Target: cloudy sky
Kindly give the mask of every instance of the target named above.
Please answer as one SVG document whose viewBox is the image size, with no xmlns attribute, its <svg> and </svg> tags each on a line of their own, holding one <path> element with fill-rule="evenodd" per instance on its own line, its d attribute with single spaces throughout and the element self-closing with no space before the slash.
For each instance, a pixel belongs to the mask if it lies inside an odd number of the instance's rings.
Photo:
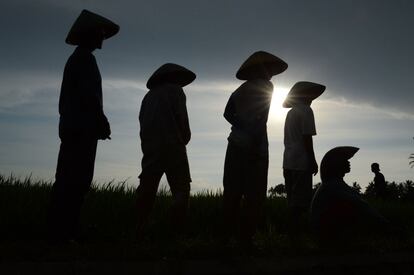
<svg viewBox="0 0 414 275">
<path fill-rule="evenodd" d="M 356 181 L 365 187 L 373 177 L 369 167 L 372 162 L 379 162 L 386 179 L 390 181 L 414 180 L 414 170 L 408 166 L 408 155 L 414 152 L 414 83 L 412 79 L 414 72 L 414 3 L 408 0 L 386 1 L 321 1 L 270 0 L 240 1 L 213 0 L 207 1 L 128 1 L 88 0 L 56 1 L 48 0 L 28 1 L 14 0 L 1 3 L 0 32 L 2 36 L 0 46 L 0 174 L 30 175 L 44 179 L 53 179 L 59 145 L 57 134 L 58 116 L 57 105 L 64 64 L 74 48 L 64 43 L 67 32 L 82 9 L 87 9 L 106 16 L 120 25 L 121 29 L 118 35 L 104 42 L 103 49 L 95 52 L 103 79 L 104 107 L 112 127 L 112 140 L 99 143 L 94 179 L 101 182 L 112 179 L 121 180 L 128 179 L 129 184 L 137 186 L 142 154 L 139 145 L 137 118 L 141 100 L 146 92 L 145 83 L 153 71 L 165 62 L 174 62 L 185 66 L 197 73 L 197 80 L 185 88 L 190 119 L 193 135 L 188 150 L 194 190 L 221 188 L 226 140 L 230 128 L 222 116 L 228 97 L 242 83 L 235 78 L 235 73 L 243 61 L 254 51 L 264 50 L 279 56 L 289 64 L 288 70 L 272 79 L 275 89 L 268 126 L 270 145 L 269 187 L 282 183 L 283 126 L 286 113 L 281 107 L 283 96 L 295 82 L 305 80 L 326 84 L 327 90 L 313 105 L 318 135 L 313 139 L 318 162 L 330 148 L 342 145 L 352 145 L 362 148 L 351 161 L 352 171 L 345 179 L 349 182 Z M 313 181 L 320 181 L 319 174 Z"/>
</svg>

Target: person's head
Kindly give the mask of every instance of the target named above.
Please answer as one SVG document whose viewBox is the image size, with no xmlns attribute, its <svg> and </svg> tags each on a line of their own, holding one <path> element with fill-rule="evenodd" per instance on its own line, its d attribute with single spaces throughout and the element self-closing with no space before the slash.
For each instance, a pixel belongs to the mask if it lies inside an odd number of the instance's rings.
<svg viewBox="0 0 414 275">
<path fill-rule="evenodd" d="M 316 83 L 305 81 L 300 81 L 295 84 L 291 89 L 286 97 L 285 101 L 283 103 L 283 108 L 290 108 L 296 105 L 300 104 L 311 105 L 312 101 L 321 95 L 325 90 L 326 86 Z"/>
<path fill-rule="evenodd" d="M 96 49 L 101 49 L 103 44 L 103 40 L 105 39 L 105 35 L 103 30 L 98 31 L 97 29 L 97 31 L 93 31 L 82 34 L 80 39 L 79 42 L 79 46 L 90 50 L 93 51 Z"/>
<path fill-rule="evenodd" d="M 322 182 L 332 179 L 342 179 L 345 175 L 345 174 L 350 172 L 350 164 L 349 159 L 353 157 L 355 153 L 359 150 L 359 148 L 348 146 L 344 146 L 340 147 L 336 147 L 327 152 L 323 158 L 321 162 L 321 166 L 320 170 Z"/>
<path fill-rule="evenodd" d="M 376 173 L 380 171 L 380 168 L 378 163 L 372 163 L 371 166 L 371 171 L 374 173 Z"/>
</svg>

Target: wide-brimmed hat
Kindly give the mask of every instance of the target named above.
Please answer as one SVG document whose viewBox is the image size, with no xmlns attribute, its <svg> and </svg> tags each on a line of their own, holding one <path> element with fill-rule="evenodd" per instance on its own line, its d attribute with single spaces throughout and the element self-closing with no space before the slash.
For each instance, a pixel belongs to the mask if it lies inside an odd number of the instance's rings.
<svg viewBox="0 0 414 275">
<path fill-rule="evenodd" d="M 302 82 L 297 82 L 291 89 L 286 97 L 285 101 L 283 103 L 283 107 L 287 108 L 291 108 L 296 101 L 296 99 L 306 99 L 310 101 L 311 101 L 318 97 L 325 91 L 326 87 L 326 86 L 316 83 L 305 81 L 300 81 Z"/>
<path fill-rule="evenodd" d="M 265 76 L 269 76 L 270 77 L 281 73 L 288 68 L 288 64 L 281 59 L 269 53 L 263 51 L 259 51 L 254 53 L 244 62 L 236 73 L 236 77 L 241 80 L 247 80 Z"/>
<path fill-rule="evenodd" d="M 332 174 L 336 172 L 333 170 L 335 170 L 346 161 L 353 157 L 359 149 L 359 148 L 351 146 L 339 146 L 341 147 L 336 147 L 328 151 L 324 156 L 321 162 L 320 173 L 321 171 L 321 176 L 322 180 Z"/>
<path fill-rule="evenodd" d="M 81 14 L 78 17 L 72 26 L 66 38 L 65 42 L 72 45 L 78 45 L 86 35 L 90 35 L 96 33 L 102 34 L 103 39 L 109 38 L 115 35 L 119 30 L 119 26 L 113 22 L 108 19 L 104 17 L 94 13 L 87 10 L 82 10 Z"/>
<path fill-rule="evenodd" d="M 176 64 L 170 63 L 166 63 L 157 69 L 152 75 L 147 82 L 147 88 L 150 89 L 158 85 L 168 83 L 173 83 L 183 87 L 189 84 L 195 80 L 196 76 L 193 72 L 182 66 Z"/>
</svg>

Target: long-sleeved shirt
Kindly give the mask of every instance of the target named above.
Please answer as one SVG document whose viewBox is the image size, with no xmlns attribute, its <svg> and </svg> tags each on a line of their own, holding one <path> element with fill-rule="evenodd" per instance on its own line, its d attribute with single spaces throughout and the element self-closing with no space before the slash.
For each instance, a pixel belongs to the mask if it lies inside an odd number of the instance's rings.
<svg viewBox="0 0 414 275">
<path fill-rule="evenodd" d="M 59 112 L 60 116 L 59 131 L 59 135 L 61 139 L 68 138 L 89 138 L 98 139 L 104 127 L 110 127 L 103 111 L 101 76 L 95 58 L 91 52 L 78 46 L 69 58 L 65 66 L 59 101 Z"/>
<path fill-rule="evenodd" d="M 180 144 L 187 145 L 191 138 L 191 134 L 186 104 L 186 97 L 183 90 L 179 85 L 171 84 L 163 84 L 152 89 L 147 93 L 142 101 L 139 117 L 141 143 L 143 147 L 148 146 L 162 146 L 176 144 Z"/>
<path fill-rule="evenodd" d="M 368 204 L 360 195 L 344 182 L 342 178 L 326 180 L 320 185 L 313 198 L 311 206 L 311 223 L 316 230 L 319 230 L 328 223 L 343 224 L 351 228 L 361 226 L 361 222 L 368 224 L 385 224 L 389 222 L 386 219 Z M 345 217 L 355 219 L 352 221 L 348 221 L 340 220 Z"/>
<path fill-rule="evenodd" d="M 267 123 L 273 90 L 273 86 L 270 81 L 262 79 L 256 79 L 244 82 L 230 97 L 226 106 L 224 114 L 225 119 L 232 125 L 228 141 L 242 147 L 248 147 L 252 149 L 266 154 L 268 149 Z"/>
</svg>

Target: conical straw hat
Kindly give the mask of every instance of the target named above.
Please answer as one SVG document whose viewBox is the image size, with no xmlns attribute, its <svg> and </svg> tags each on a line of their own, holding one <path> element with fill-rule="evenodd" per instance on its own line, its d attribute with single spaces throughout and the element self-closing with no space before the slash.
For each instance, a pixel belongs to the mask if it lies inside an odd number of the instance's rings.
<svg viewBox="0 0 414 275">
<path fill-rule="evenodd" d="M 241 80 L 247 80 L 265 76 L 269 76 L 270 77 L 281 73 L 287 69 L 288 64 L 279 58 L 269 53 L 263 51 L 259 51 L 254 53 L 242 64 L 240 68 L 236 74 L 236 77 Z"/>
<path fill-rule="evenodd" d="M 324 156 L 321 162 L 321 166 L 320 169 L 322 181 L 323 180 L 329 175 L 335 172 L 334 170 L 335 170 L 341 167 L 338 167 L 344 164 L 343 163 L 353 157 L 359 149 L 359 148 L 351 146 L 339 146 L 341 147 L 336 147 L 328 151 Z"/>
<path fill-rule="evenodd" d="M 189 84 L 195 80 L 196 76 L 193 72 L 189 70 L 182 66 L 176 64 L 170 63 L 166 63 L 157 69 L 152 75 L 147 82 L 147 88 L 151 89 L 158 85 L 168 83 L 172 83 L 177 84 L 183 87 Z"/>
<path fill-rule="evenodd" d="M 119 30 L 119 26 L 113 22 L 108 19 L 97 14 L 91 12 L 87 10 L 83 10 L 74 23 L 71 28 L 66 38 L 65 42 L 72 45 L 79 45 L 83 37 L 92 33 L 102 33 L 104 39 L 110 38 L 116 34 Z"/>
<path fill-rule="evenodd" d="M 303 81 L 299 82 L 298 82 L 292 87 L 283 103 L 283 107 L 287 108 L 291 108 L 293 105 L 296 99 L 304 99 L 313 100 L 320 96 L 325 90 L 326 86 L 319 84 L 311 82 Z"/>
</svg>

